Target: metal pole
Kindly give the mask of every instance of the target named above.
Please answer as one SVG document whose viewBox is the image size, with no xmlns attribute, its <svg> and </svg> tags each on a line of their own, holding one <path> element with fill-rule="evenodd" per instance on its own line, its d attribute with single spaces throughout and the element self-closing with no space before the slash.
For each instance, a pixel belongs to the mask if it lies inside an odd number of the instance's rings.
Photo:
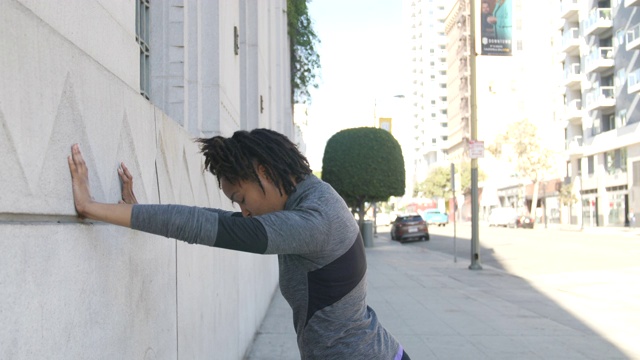
<svg viewBox="0 0 640 360">
<path fill-rule="evenodd" d="M 470 120 L 471 140 L 475 142 L 477 139 L 477 108 L 476 85 L 476 39 L 475 35 L 476 27 L 476 17 L 475 6 L 476 0 L 470 0 L 470 85 L 470 107 L 471 112 Z M 468 269 L 475 270 L 481 270 L 479 248 L 479 222 L 478 215 L 479 211 L 478 196 L 478 162 L 476 158 L 471 158 L 471 175 L 472 219 L 471 263 Z"/>
<path fill-rule="evenodd" d="M 453 236 L 454 254 L 454 262 L 457 263 L 457 250 L 456 241 L 457 235 L 456 224 L 457 202 L 455 192 L 455 165 L 451 162 L 450 170 L 452 195 L 453 199 L 453 224 L 454 232 Z"/>
</svg>

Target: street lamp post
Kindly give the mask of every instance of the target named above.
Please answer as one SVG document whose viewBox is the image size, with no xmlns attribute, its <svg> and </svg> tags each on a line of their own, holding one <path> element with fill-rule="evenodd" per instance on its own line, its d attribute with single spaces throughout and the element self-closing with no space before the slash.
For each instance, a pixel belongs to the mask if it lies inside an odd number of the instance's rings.
<svg viewBox="0 0 640 360">
<path fill-rule="evenodd" d="M 475 32 L 476 28 L 475 11 L 475 0 L 470 1 L 470 79 L 470 128 L 471 132 L 470 137 L 473 142 L 477 141 L 477 107 L 476 84 L 476 43 Z M 471 263 L 468 269 L 475 270 L 481 270 L 479 247 L 479 221 L 478 217 L 479 213 L 478 194 L 478 162 L 477 158 L 471 158 L 471 189 L 472 211 Z"/>
</svg>

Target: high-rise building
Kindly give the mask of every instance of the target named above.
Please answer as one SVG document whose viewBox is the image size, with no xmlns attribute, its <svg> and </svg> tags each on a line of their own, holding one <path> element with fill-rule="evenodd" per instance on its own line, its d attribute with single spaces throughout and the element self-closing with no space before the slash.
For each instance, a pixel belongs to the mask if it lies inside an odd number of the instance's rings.
<svg viewBox="0 0 640 360">
<path fill-rule="evenodd" d="M 406 23 L 409 27 L 411 58 L 410 92 L 406 97 L 409 104 L 414 129 L 413 134 L 415 157 L 414 161 L 415 171 L 415 181 L 419 182 L 425 179 L 430 169 L 436 166 L 447 165 L 446 158 L 446 150 L 449 146 L 448 141 L 447 91 L 446 38 L 444 31 L 444 19 L 446 15 L 445 8 L 448 0 L 404 0 L 405 14 L 408 20 Z"/>
<path fill-rule="evenodd" d="M 557 42 L 563 69 L 559 117 L 563 125 L 566 144 L 566 175 L 573 183 L 578 203 L 572 209 L 572 222 L 584 226 L 638 226 L 634 219 L 640 215 L 640 111 L 638 104 L 640 96 L 640 0 L 563 0 L 558 4 L 559 14 L 557 28 L 561 30 L 561 41 Z"/>
</svg>

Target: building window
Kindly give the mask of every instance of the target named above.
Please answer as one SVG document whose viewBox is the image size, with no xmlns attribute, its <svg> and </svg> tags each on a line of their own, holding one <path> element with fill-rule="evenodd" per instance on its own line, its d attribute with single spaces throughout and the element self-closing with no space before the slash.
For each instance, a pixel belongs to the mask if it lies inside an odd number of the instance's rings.
<svg viewBox="0 0 640 360">
<path fill-rule="evenodd" d="M 640 161 L 637 161 L 633 162 L 633 176 L 632 183 L 633 181 L 633 186 L 640 186 Z"/>
<path fill-rule="evenodd" d="M 621 128 L 627 125 L 627 109 L 622 109 L 617 112 L 616 119 L 616 128 Z"/>
<path fill-rule="evenodd" d="M 624 45 L 624 41 L 625 33 L 623 30 L 619 30 L 616 32 L 615 45 L 617 47 L 619 47 Z"/>
<path fill-rule="evenodd" d="M 577 170 L 578 176 L 582 176 L 582 161 L 580 158 L 577 162 Z"/>
<path fill-rule="evenodd" d="M 595 173 L 595 162 L 594 155 L 590 156 L 589 156 L 587 160 L 588 160 L 588 175 L 591 176 Z"/>
<path fill-rule="evenodd" d="M 614 79 L 614 85 L 616 90 L 614 91 L 618 92 L 620 87 L 624 86 L 626 79 L 627 79 L 626 70 L 624 67 L 616 72 L 616 75 Z"/>
<path fill-rule="evenodd" d="M 605 155 L 605 170 L 611 175 L 621 172 L 626 172 L 627 152 L 626 148 L 618 149 L 606 152 Z"/>
<path fill-rule="evenodd" d="M 149 79 L 149 69 L 150 65 L 149 60 L 149 0 L 136 0 L 136 40 L 139 45 L 140 51 L 140 93 L 147 99 L 149 99 L 150 82 Z"/>
<path fill-rule="evenodd" d="M 615 129 L 615 115 L 613 114 L 606 114 L 608 115 L 603 115 L 602 128 L 602 132 L 610 131 Z"/>
</svg>

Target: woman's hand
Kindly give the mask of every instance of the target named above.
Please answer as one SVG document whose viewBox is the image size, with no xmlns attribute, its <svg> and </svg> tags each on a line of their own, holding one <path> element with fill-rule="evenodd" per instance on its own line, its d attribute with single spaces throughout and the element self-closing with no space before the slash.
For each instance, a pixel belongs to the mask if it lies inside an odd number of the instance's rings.
<svg viewBox="0 0 640 360">
<path fill-rule="evenodd" d="M 133 204 L 139 204 L 135 196 L 133 189 L 133 177 L 123 162 L 118 169 L 118 173 L 120 177 L 122 184 L 122 200 L 118 203 Z"/>
<path fill-rule="evenodd" d="M 489 16 L 488 18 L 487 16 L 487 22 L 491 24 L 496 24 L 497 22 L 497 18 L 493 16 Z"/>
<path fill-rule="evenodd" d="M 111 204 L 100 203 L 93 200 L 90 193 L 88 174 L 88 170 L 82 155 L 78 144 L 74 144 L 71 149 L 71 156 L 67 157 L 72 179 L 72 187 L 74 199 L 74 205 L 79 216 L 126 227 L 130 227 L 131 223 L 131 219 L 132 207 L 131 203 Z M 125 166 L 121 176 L 128 176 L 128 183 L 129 190 L 125 196 L 123 191 L 123 201 L 135 201 L 135 197 L 132 190 L 132 178 Z"/>
<path fill-rule="evenodd" d="M 72 186 L 75 208 L 78 214 L 82 217 L 87 217 L 87 212 L 88 208 L 93 202 L 90 192 L 88 174 L 88 170 L 85 162 L 83 158 L 78 144 L 74 144 L 71 149 L 71 154 L 68 158 L 68 162 L 72 180 Z"/>
</svg>

